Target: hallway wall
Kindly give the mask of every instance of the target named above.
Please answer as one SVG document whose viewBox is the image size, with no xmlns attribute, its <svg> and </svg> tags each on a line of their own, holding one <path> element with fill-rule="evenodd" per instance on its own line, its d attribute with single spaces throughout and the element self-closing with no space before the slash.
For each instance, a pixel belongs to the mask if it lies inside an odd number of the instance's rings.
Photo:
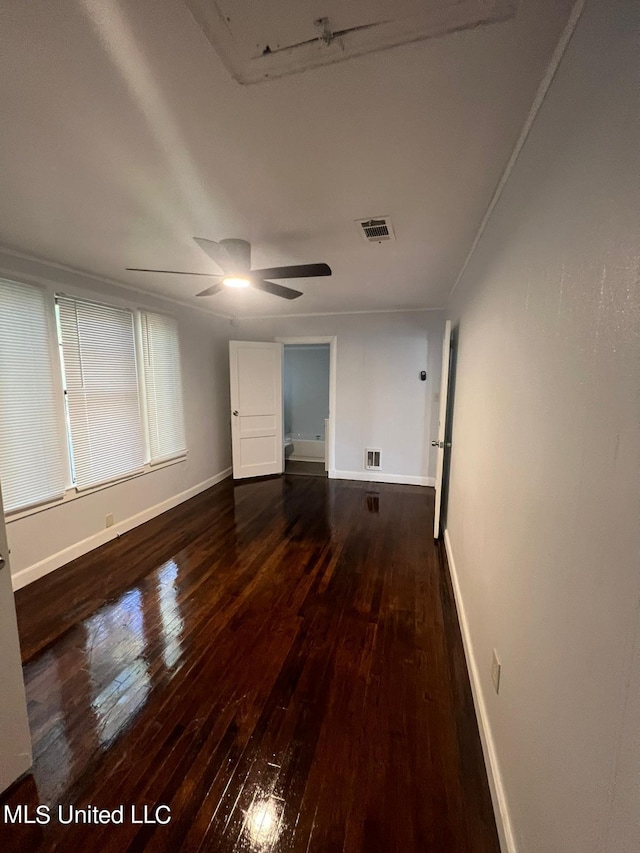
<svg viewBox="0 0 640 853">
<path fill-rule="evenodd" d="M 640 844 L 640 344 L 640 119 L 638 114 L 640 6 L 627 0 L 589 0 L 530 134 L 447 312 L 457 326 L 458 352 L 447 541 L 481 716 L 493 761 L 513 849 L 533 853 L 636 853 Z M 490 678 L 493 648 L 503 663 L 500 693 L 496 695 Z"/>
</svg>

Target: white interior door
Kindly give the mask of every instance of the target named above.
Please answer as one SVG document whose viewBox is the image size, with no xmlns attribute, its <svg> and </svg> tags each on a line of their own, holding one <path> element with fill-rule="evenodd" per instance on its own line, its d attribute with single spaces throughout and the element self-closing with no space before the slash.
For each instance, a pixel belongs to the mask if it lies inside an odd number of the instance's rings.
<svg viewBox="0 0 640 853">
<path fill-rule="evenodd" d="M 233 474 L 234 478 L 244 478 L 282 473 L 284 469 L 283 462 L 283 407 L 282 384 L 283 343 L 273 343 L 230 341 L 230 380 Z"/>
<path fill-rule="evenodd" d="M 23 773 L 32 765 L 31 743 L 21 662 L 14 597 L 11 582 L 8 549 L 1 493 L 0 494 L 0 792 L 4 791 Z"/>
<path fill-rule="evenodd" d="M 431 444 L 437 447 L 437 461 L 435 491 L 434 529 L 434 538 L 438 540 L 440 531 L 440 519 L 445 447 L 445 434 L 449 376 L 449 364 L 451 337 L 451 321 L 447 320 L 445 324 L 442 353 L 442 365 L 438 433 L 438 440 Z"/>
</svg>

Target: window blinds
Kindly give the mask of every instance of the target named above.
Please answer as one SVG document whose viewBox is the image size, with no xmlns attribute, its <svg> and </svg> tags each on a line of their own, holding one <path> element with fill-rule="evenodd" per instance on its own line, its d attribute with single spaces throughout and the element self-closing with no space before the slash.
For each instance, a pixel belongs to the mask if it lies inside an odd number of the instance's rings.
<svg viewBox="0 0 640 853">
<path fill-rule="evenodd" d="M 133 320 L 132 312 L 124 309 L 58 296 L 58 308 L 74 479 L 78 489 L 113 480 L 143 469 L 144 447 L 138 388 Z"/>
<path fill-rule="evenodd" d="M 63 459 L 63 435 L 61 410 L 57 412 L 49 330 L 47 318 L 48 308 L 45 292 L 37 287 L 0 280 L 0 469 L 5 511 L 10 512 L 63 496 L 65 489 L 65 467 Z"/>
<path fill-rule="evenodd" d="M 184 453 L 186 449 L 179 347 L 177 323 L 173 318 L 164 315 L 142 311 L 140 315 L 143 364 L 150 461 L 155 462 Z"/>
</svg>

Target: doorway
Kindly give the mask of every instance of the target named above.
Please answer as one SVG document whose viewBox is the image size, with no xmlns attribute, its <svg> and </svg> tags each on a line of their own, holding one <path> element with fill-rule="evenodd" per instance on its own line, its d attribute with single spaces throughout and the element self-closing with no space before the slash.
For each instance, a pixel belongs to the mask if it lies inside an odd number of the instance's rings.
<svg viewBox="0 0 640 853">
<path fill-rule="evenodd" d="M 326 477 L 330 468 L 331 432 L 330 426 L 331 404 L 332 354 L 331 339 L 280 339 L 284 346 L 283 370 L 284 446 L 285 474 Z"/>
</svg>

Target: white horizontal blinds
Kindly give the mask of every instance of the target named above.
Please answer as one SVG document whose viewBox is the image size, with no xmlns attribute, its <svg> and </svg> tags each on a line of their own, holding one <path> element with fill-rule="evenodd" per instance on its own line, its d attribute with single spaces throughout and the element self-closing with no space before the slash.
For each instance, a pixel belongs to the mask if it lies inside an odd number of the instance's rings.
<svg viewBox="0 0 640 853">
<path fill-rule="evenodd" d="M 186 450 L 179 344 L 177 323 L 172 317 L 143 311 L 140 315 L 144 374 L 145 396 L 150 456 L 152 462 L 178 455 Z"/>
<path fill-rule="evenodd" d="M 116 479 L 144 468 L 144 447 L 138 387 L 132 311 L 61 296 L 57 298 L 58 306 L 72 459 L 75 483 L 79 489 Z"/>
<path fill-rule="evenodd" d="M 0 280 L 0 469 L 5 511 L 9 512 L 61 497 L 65 490 L 62 424 L 57 411 L 46 293 L 37 287 Z"/>
</svg>

